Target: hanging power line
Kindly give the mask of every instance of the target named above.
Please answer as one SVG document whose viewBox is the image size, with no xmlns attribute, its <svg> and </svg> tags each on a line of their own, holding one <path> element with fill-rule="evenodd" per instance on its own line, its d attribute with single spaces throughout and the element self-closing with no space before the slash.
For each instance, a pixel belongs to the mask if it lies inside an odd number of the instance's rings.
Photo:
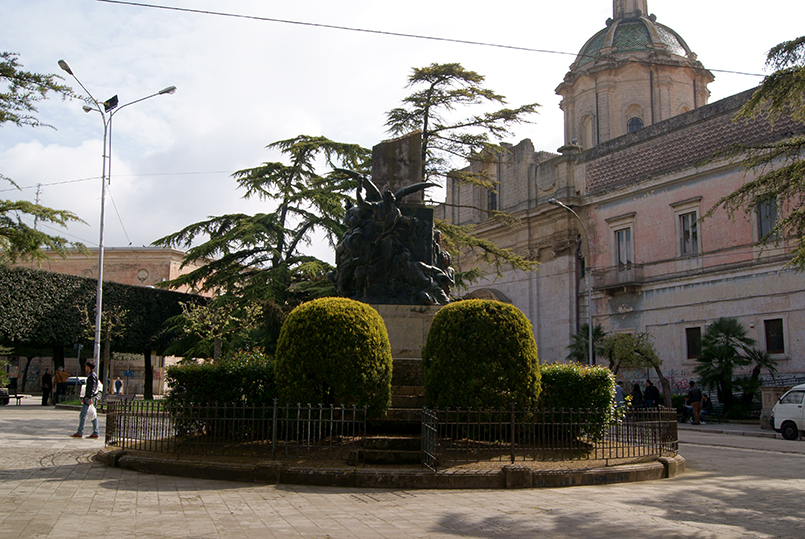
<svg viewBox="0 0 805 539">
<path fill-rule="evenodd" d="M 231 171 L 196 171 L 193 172 L 159 173 L 131 174 L 116 174 L 115 178 L 148 177 L 180 176 L 195 175 L 220 174 L 231 174 Z M 33 185 L 12 188 L 0 189 L 0 192 L 5 192 L 27 190 L 36 188 L 74 183 L 95 180 L 99 180 L 101 177 L 90 177 L 85 178 L 46 183 L 40 183 Z"/>
<path fill-rule="evenodd" d="M 50 186 L 75 183 L 87 181 L 100 179 L 100 177 L 89 177 L 80 179 L 66 180 L 57 182 L 45 183 L 39 183 L 35 185 L 29 186 L 24 186 L 16 188 L 12 188 L 0 189 L 0 192 L 18 191 L 37 188 L 45 186 Z"/>
<path fill-rule="evenodd" d="M 235 18 L 294 25 L 373 34 L 387 36 L 471 45 L 548 54 L 564 55 L 578 57 L 578 53 L 491 43 L 468 40 L 377 30 L 291 20 L 206 10 L 152 4 L 119 0 L 95 0 L 99 2 L 189 13 Z M 707 69 L 714 72 L 760 77 L 766 76 L 761 74 L 742 72 L 729 70 Z"/>
</svg>

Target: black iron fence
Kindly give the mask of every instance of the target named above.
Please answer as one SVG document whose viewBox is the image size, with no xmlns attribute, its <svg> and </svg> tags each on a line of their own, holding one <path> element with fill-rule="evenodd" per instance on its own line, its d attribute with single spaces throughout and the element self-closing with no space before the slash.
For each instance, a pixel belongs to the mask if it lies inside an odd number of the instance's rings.
<svg viewBox="0 0 805 539">
<path fill-rule="evenodd" d="M 614 419 L 608 410 L 517 410 L 513 408 L 508 410 L 424 410 L 422 426 L 422 463 L 434 470 L 444 466 L 489 461 L 557 461 L 578 460 L 601 461 L 603 465 L 648 460 L 676 454 L 678 447 L 676 410 L 661 408 L 633 410 L 621 410 Z"/>
<path fill-rule="evenodd" d="M 177 406 L 166 402 L 133 401 L 110 403 L 107 410 L 106 445 L 123 449 L 188 455 L 255 456 L 275 458 L 285 457 L 323 459 L 352 459 L 363 453 L 366 430 L 366 409 L 354 407 L 267 404 L 263 406 L 227 405 L 216 404 Z"/>
<path fill-rule="evenodd" d="M 366 409 L 353 407 L 268 404 L 264 406 L 202 405 L 176 406 L 164 401 L 123 401 L 108 404 L 105 445 L 117 448 L 179 455 L 234 456 L 253 456 L 265 458 L 331 459 L 355 461 L 366 453 Z M 579 460 L 600 461 L 605 465 L 654 459 L 677 454 L 677 422 L 675 409 L 622 410 L 614 418 L 610 410 L 518 410 L 513 408 L 506 410 L 422 410 L 422 463 L 435 471 L 441 467 L 476 462 L 557 461 Z"/>
</svg>

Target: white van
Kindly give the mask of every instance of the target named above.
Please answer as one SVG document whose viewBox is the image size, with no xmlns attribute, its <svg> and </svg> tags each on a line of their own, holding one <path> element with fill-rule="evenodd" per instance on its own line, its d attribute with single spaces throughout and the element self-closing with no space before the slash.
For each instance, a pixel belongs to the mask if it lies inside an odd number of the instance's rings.
<svg viewBox="0 0 805 539">
<path fill-rule="evenodd" d="M 782 396 L 774 407 L 771 414 L 770 423 L 771 427 L 776 431 L 781 433 L 786 440 L 796 440 L 800 437 L 800 432 L 805 431 L 805 383 L 794 387 Z"/>
</svg>

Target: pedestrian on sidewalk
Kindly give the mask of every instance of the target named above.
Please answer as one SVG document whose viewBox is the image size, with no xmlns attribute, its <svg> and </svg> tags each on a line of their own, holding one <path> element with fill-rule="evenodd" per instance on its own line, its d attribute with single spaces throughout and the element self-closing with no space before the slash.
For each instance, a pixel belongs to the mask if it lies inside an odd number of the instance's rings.
<svg viewBox="0 0 805 539">
<path fill-rule="evenodd" d="M 79 425 L 77 431 L 72 436 L 78 438 L 82 438 L 86 419 L 91 406 L 93 405 L 95 395 L 98 389 L 98 380 L 97 375 L 94 370 L 96 365 L 93 361 L 89 360 L 85 364 L 85 370 L 87 377 L 82 402 L 82 406 L 79 418 Z M 99 436 L 97 415 L 91 419 L 93 431 L 89 438 L 98 438 Z"/>
<path fill-rule="evenodd" d="M 615 388 L 615 402 L 616 406 L 620 408 L 625 407 L 626 403 L 626 393 L 622 385 L 624 383 L 621 381 L 617 381 Z"/>
<path fill-rule="evenodd" d="M 689 384 L 689 390 L 686 396 L 686 400 L 692 408 L 693 414 L 693 424 L 697 425 L 701 424 L 702 394 L 701 390 L 696 386 L 695 381 L 691 380 Z"/>
<path fill-rule="evenodd" d="M 644 404 L 644 396 L 639 384 L 634 382 L 631 395 L 632 397 L 631 407 L 635 409 L 643 408 Z"/>
<path fill-rule="evenodd" d="M 646 387 L 644 394 L 644 402 L 646 408 L 651 408 L 655 407 L 658 403 L 660 399 L 660 395 L 659 391 L 655 385 L 651 381 L 647 379 L 645 383 Z"/>
<path fill-rule="evenodd" d="M 59 366 L 54 376 L 55 389 L 55 393 L 53 397 L 53 404 L 56 404 L 66 396 L 67 383 L 66 383 L 70 373 L 64 369 L 63 366 Z"/>
<path fill-rule="evenodd" d="M 50 397 L 52 386 L 52 377 L 49 371 L 49 368 L 46 368 L 42 378 L 42 399 L 41 406 L 47 406 Z"/>
<path fill-rule="evenodd" d="M 710 418 L 712 413 L 713 407 L 712 402 L 707 394 L 702 394 L 701 409 L 700 415 L 702 420 L 701 423 L 706 425 L 705 418 Z"/>
</svg>

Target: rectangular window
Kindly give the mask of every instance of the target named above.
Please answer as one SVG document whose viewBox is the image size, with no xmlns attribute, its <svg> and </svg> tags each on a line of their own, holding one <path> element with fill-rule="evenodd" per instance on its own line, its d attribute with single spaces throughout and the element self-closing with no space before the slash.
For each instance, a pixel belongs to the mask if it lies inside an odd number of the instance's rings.
<svg viewBox="0 0 805 539">
<path fill-rule="evenodd" d="M 758 229 L 758 239 L 760 240 L 770 233 L 776 223 L 777 217 L 777 207 L 775 198 L 770 198 L 758 203 L 757 209 Z"/>
<path fill-rule="evenodd" d="M 680 251 L 683 256 L 695 254 L 698 252 L 698 241 L 697 214 L 694 210 L 694 212 L 685 213 L 680 215 Z"/>
<path fill-rule="evenodd" d="M 615 232 L 615 237 L 617 248 L 617 263 L 619 271 L 631 269 L 632 261 L 632 252 L 631 229 L 627 228 Z"/>
<path fill-rule="evenodd" d="M 701 353 L 701 327 L 685 328 L 687 349 L 687 359 L 694 359 L 700 357 Z"/>
<path fill-rule="evenodd" d="M 497 211 L 497 192 L 493 190 L 487 190 L 487 209 L 490 211 Z"/>
<path fill-rule="evenodd" d="M 783 319 L 772 319 L 764 321 L 766 340 L 766 351 L 771 354 L 781 354 L 785 352 L 783 328 Z"/>
</svg>

